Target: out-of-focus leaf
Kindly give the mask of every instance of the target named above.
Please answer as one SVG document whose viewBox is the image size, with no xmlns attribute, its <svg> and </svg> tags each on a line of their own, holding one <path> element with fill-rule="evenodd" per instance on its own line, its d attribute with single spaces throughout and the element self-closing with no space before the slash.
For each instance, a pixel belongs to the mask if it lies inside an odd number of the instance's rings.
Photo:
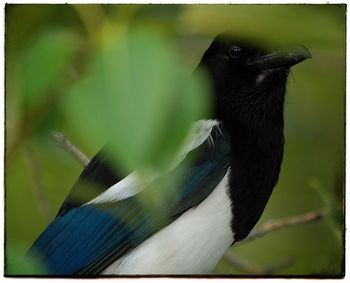
<svg viewBox="0 0 350 283">
<path fill-rule="evenodd" d="M 45 273 L 45 268 L 40 258 L 33 255 L 29 258 L 25 256 L 26 250 L 21 245 L 12 243 L 13 244 L 7 244 L 5 266 L 5 275 L 9 276 L 14 275 L 34 275 L 41 274 Z"/>
<path fill-rule="evenodd" d="M 332 230 L 336 236 L 340 244 L 341 242 L 342 244 L 342 229 L 343 229 L 342 225 L 344 220 L 344 216 L 342 207 L 339 207 L 339 206 L 336 199 L 334 195 L 327 191 L 326 189 L 320 180 L 316 178 L 311 178 L 309 181 L 309 185 L 318 193 L 328 211 L 328 214 Z"/>
<path fill-rule="evenodd" d="M 159 34 L 144 28 L 132 28 L 127 32 L 122 29 L 109 33 L 98 51 L 94 54 L 87 81 L 83 82 L 76 87 L 68 97 L 66 105 L 69 118 L 86 141 L 93 141 L 100 145 L 108 141 L 111 143 L 112 154 L 125 169 L 143 168 L 162 170 L 171 162 L 177 150 L 182 143 L 192 121 L 199 118 L 207 108 L 207 82 L 201 77 L 194 77 L 176 56 L 170 42 Z"/>
<path fill-rule="evenodd" d="M 22 103 L 24 107 L 30 107 L 37 104 L 42 100 L 45 93 L 50 86 L 50 84 L 60 76 L 71 59 L 74 53 L 75 47 L 76 46 L 74 37 L 70 33 L 64 32 L 61 30 L 49 30 L 39 34 L 29 45 L 26 50 L 21 65 L 22 70 L 20 79 Z"/>
<path fill-rule="evenodd" d="M 178 24 L 179 28 L 193 33 L 200 32 L 215 34 L 229 29 L 237 37 L 248 37 L 254 39 L 259 39 L 266 43 L 280 44 L 301 43 L 307 46 L 316 43 L 321 46 L 339 46 L 338 43 L 345 40 L 344 34 L 345 30 L 339 26 L 345 27 L 345 15 L 346 5 L 330 5 L 327 7 L 328 13 L 325 13 L 325 6 L 319 5 L 319 10 L 315 6 L 307 5 L 184 5 L 184 11 L 180 15 Z M 323 32 L 314 32 L 321 29 Z M 329 12 L 333 10 L 335 14 Z"/>
</svg>

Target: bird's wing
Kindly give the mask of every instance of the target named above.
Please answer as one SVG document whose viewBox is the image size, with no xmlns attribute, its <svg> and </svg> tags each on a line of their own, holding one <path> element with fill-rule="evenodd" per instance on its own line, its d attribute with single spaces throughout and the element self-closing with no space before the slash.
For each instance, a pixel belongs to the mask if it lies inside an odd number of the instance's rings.
<svg viewBox="0 0 350 283">
<path fill-rule="evenodd" d="M 79 207 L 84 204 L 90 201 L 96 202 L 103 201 L 107 199 L 112 200 L 124 199 L 135 194 L 145 187 L 145 184 L 139 184 L 139 179 L 136 172 L 132 172 L 126 176 L 119 172 L 109 157 L 108 150 L 108 146 L 106 146 L 96 154 L 85 168 L 73 186 L 58 212 L 57 216 L 61 216 L 73 208 Z M 212 129 L 219 126 L 219 122 L 215 120 L 200 120 L 193 123 L 186 141 L 172 167 L 174 168 L 184 160 L 188 153 L 194 150 L 210 137 Z M 149 183 L 159 176 L 153 176 L 144 182 Z"/>
<path fill-rule="evenodd" d="M 58 212 L 57 216 L 62 216 L 70 210 L 74 208 L 79 207 L 85 203 L 96 197 L 105 191 L 110 187 L 119 182 L 125 177 L 118 171 L 108 157 L 108 149 L 106 146 L 98 152 L 91 160 L 85 168 L 73 186 L 70 192 L 66 198 Z"/>
<path fill-rule="evenodd" d="M 186 154 L 186 158 L 194 158 L 191 166 L 187 167 L 186 162 L 182 162 L 166 175 L 156 179 L 135 195 L 131 195 L 122 199 L 114 200 L 107 197 L 96 201 L 91 201 L 79 207 L 72 208 L 54 220 L 33 245 L 31 252 L 39 253 L 48 267 L 50 274 L 59 275 L 91 275 L 98 274 L 113 262 L 173 221 L 183 213 L 202 202 L 216 187 L 228 170 L 229 158 L 229 143 L 226 137 L 218 130 L 211 130 L 204 142 L 193 150 Z M 175 175 L 177 182 L 172 182 Z"/>
</svg>

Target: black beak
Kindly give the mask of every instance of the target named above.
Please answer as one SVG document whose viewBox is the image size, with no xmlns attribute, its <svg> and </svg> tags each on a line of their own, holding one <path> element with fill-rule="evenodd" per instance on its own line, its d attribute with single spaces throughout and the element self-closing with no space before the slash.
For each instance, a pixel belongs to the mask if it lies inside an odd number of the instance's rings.
<svg viewBox="0 0 350 283">
<path fill-rule="evenodd" d="M 248 66 L 250 66 L 262 70 L 266 70 L 278 68 L 283 68 L 287 69 L 309 58 L 312 58 L 311 54 L 307 48 L 303 46 L 298 46 L 298 47 L 281 50 L 260 56 L 260 57 L 252 59 L 248 62 Z"/>
</svg>

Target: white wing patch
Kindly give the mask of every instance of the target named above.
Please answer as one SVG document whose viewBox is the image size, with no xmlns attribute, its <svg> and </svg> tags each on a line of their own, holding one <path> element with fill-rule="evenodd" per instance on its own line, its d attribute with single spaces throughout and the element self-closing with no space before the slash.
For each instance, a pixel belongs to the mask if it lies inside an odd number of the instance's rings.
<svg viewBox="0 0 350 283">
<path fill-rule="evenodd" d="M 217 127 L 221 124 L 216 120 L 199 120 L 193 124 L 189 132 L 189 134 L 185 141 L 184 145 L 181 149 L 178 155 L 178 156 L 170 170 L 171 170 L 178 166 L 186 157 L 189 152 L 197 148 L 204 143 L 207 139 L 211 137 L 211 134 L 214 127 Z"/>
<path fill-rule="evenodd" d="M 109 202 L 116 201 L 128 198 L 135 195 L 152 182 L 159 177 L 159 174 L 155 174 L 146 180 L 143 178 L 141 179 L 135 170 L 122 180 L 115 184 L 99 195 L 95 198 L 85 204 Z M 193 124 L 190 131 L 188 136 L 185 141 L 185 144 L 180 151 L 177 157 L 173 163 L 169 171 L 173 170 L 176 167 L 184 160 L 189 152 L 195 149 L 205 142 L 211 134 L 214 127 L 217 127 L 221 124 L 216 120 L 199 120 Z"/>
<path fill-rule="evenodd" d="M 189 138 L 187 143 L 187 147 L 185 149 L 186 154 L 190 151 L 196 148 L 202 144 L 211 134 L 213 128 L 218 126 L 221 124 L 216 120 L 199 120 L 193 124 L 191 129 Z"/>
<path fill-rule="evenodd" d="M 117 183 L 112 186 L 104 192 L 85 204 L 85 205 L 93 203 L 100 203 L 107 202 L 116 201 L 128 198 L 135 195 L 155 179 L 157 177 L 151 178 L 146 182 L 145 180 L 143 183 L 140 182 L 141 178 L 137 176 L 137 172 L 134 171 L 126 177 Z"/>
</svg>

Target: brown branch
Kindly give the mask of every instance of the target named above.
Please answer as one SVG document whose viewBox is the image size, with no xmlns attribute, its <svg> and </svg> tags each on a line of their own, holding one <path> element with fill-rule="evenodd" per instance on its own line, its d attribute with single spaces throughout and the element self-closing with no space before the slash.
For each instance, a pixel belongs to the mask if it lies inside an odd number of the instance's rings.
<svg viewBox="0 0 350 283">
<path fill-rule="evenodd" d="M 327 214 L 325 209 L 320 209 L 314 211 L 308 212 L 303 214 L 275 220 L 268 221 L 258 228 L 253 230 L 246 238 L 238 243 L 244 243 L 251 240 L 261 237 L 273 231 L 288 227 L 306 223 L 308 223 L 323 219 Z"/>
<path fill-rule="evenodd" d="M 303 214 L 275 220 L 271 220 L 265 223 L 261 226 L 250 233 L 247 238 L 235 244 L 240 244 L 256 239 L 265 235 L 271 232 L 284 228 L 306 223 L 310 223 L 319 220 L 323 219 L 327 214 L 325 209 L 321 209 L 313 211 Z M 272 274 L 292 264 L 293 260 L 292 258 L 286 258 L 276 262 L 264 268 L 256 265 L 250 262 L 232 255 L 230 252 L 226 252 L 223 257 L 231 266 L 241 271 L 253 274 L 260 275 Z"/>
<path fill-rule="evenodd" d="M 226 252 L 223 257 L 224 260 L 228 262 L 231 266 L 237 269 L 246 273 L 257 275 L 265 275 L 272 274 L 289 266 L 293 263 L 294 259 L 291 257 L 284 258 L 271 264 L 266 267 L 262 267 L 252 263 L 251 262 L 238 257 L 229 252 Z"/>
<path fill-rule="evenodd" d="M 39 212 L 46 220 L 50 220 L 51 217 L 53 212 L 52 207 L 47 197 L 44 193 L 45 189 L 42 181 L 43 179 L 41 166 L 28 146 L 24 147 L 26 157 L 30 163 L 30 166 L 33 179 L 34 183 L 34 186 L 29 186 L 29 188 L 32 188 L 32 192 L 34 196 L 35 201 L 36 201 Z"/>
<path fill-rule="evenodd" d="M 263 268 L 254 264 L 249 261 L 243 259 L 233 255 L 232 253 L 228 252 L 226 252 L 223 257 L 223 259 L 227 262 L 233 267 L 244 272 L 250 273 L 253 274 L 261 274 L 263 270 Z"/>
<path fill-rule="evenodd" d="M 287 258 L 280 259 L 280 260 L 273 263 L 264 268 L 262 273 L 260 274 L 264 275 L 267 275 L 275 273 L 287 267 L 291 266 L 294 262 L 295 261 L 293 257 L 285 257 Z"/>
<path fill-rule="evenodd" d="M 82 166 L 86 167 L 89 162 L 90 161 L 88 157 L 74 145 L 72 144 L 64 134 L 60 132 L 52 131 L 51 133 L 51 137 L 58 146 L 62 148 L 69 153 L 77 160 L 81 163 Z"/>
</svg>

